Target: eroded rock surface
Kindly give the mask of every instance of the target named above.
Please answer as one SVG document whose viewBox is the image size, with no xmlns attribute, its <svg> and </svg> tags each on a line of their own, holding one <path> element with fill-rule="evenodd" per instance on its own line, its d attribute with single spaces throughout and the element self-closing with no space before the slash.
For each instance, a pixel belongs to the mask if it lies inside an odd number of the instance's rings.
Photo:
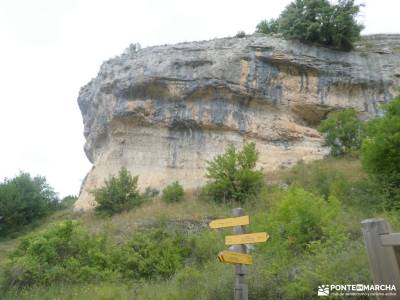
<svg viewBox="0 0 400 300">
<path fill-rule="evenodd" d="M 95 206 L 90 190 L 101 185 L 108 176 L 116 173 L 124 165 L 133 175 L 139 175 L 140 188 L 151 186 L 159 189 L 176 180 L 186 187 L 195 187 L 204 183 L 206 161 L 223 152 L 228 144 L 233 143 L 239 147 L 246 142 L 255 142 L 260 153 L 260 166 L 267 170 L 293 165 L 300 160 L 306 161 L 322 158 L 327 152 L 315 127 L 329 111 L 350 107 L 355 108 L 363 118 L 379 113 L 379 103 L 388 101 L 395 95 L 400 79 L 400 35 L 380 36 L 367 37 L 353 52 L 337 51 L 264 35 L 253 35 L 242 38 L 225 38 L 206 41 L 151 47 L 136 51 L 134 46 L 129 47 L 122 55 L 104 62 L 98 75 L 81 89 L 78 101 L 83 117 L 86 141 L 85 151 L 93 166 L 83 184 L 80 196 L 75 205 L 76 209 L 86 209 Z"/>
</svg>

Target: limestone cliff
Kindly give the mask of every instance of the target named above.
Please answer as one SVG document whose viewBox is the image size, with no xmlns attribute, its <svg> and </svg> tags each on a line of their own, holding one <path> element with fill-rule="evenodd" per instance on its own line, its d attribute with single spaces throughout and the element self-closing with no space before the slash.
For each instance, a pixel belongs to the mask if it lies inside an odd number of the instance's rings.
<svg viewBox="0 0 400 300">
<path fill-rule="evenodd" d="M 379 110 L 379 104 L 392 98 L 400 81 L 400 35 L 371 36 L 364 39 L 355 51 L 343 52 L 285 40 L 278 37 L 262 35 L 253 35 L 242 38 L 228 38 L 153 47 L 138 50 L 132 45 L 122 55 L 104 62 L 97 76 L 81 89 L 78 101 L 82 113 L 86 140 L 85 151 L 93 166 L 86 179 L 75 207 L 86 209 L 94 205 L 90 190 L 102 184 L 104 179 L 117 172 L 123 166 L 139 177 L 139 185 L 160 188 L 176 180 L 186 187 L 197 187 L 206 181 L 204 177 L 206 161 L 223 152 L 227 145 L 232 143 L 240 147 L 244 142 L 254 141 L 260 153 L 260 166 L 267 170 L 292 165 L 301 160 L 306 161 L 323 157 L 328 151 L 322 147 L 322 139 L 314 127 L 329 111 L 353 106 L 363 118 L 376 114 Z"/>
</svg>

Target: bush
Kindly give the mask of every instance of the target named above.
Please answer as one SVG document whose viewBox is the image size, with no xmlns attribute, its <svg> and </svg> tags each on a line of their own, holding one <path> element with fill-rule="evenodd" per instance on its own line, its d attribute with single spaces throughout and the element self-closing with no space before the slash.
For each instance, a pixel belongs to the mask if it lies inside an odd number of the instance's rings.
<svg viewBox="0 0 400 300">
<path fill-rule="evenodd" d="M 279 25 L 277 20 L 273 19 L 269 20 L 264 20 L 257 24 L 256 28 L 256 32 L 261 33 L 267 34 L 276 33 L 278 32 L 278 27 Z"/>
<path fill-rule="evenodd" d="M 343 209 L 339 201 L 332 197 L 327 200 L 300 188 L 290 188 L 282 193 L 281 199 L 273 204 L 270 210 L 259 210 L 251 214 L 250 232 L 266 231 L 271 236 L 266 243 L 257 244 L 255 250 L 252 254 L 253 260 L 252 270 L 248 273 L 249 291 L 249 298 L 254 299 L 315 299 L 317 286 L 325 282 L 346 281 L 353 281 L 368 282 L 369 278 L 368 265 L 362 240 L 359 233 L 359 220 L 348 209 Z M 349 236 L 347 218 L 355 223 L 358 235 Z M 340 272 L 341 261 L 346 261 L 346 272 Z"/>
<path fill-rule="evenodd" d="M 198 233 L 191 235 L 189 240 L 191 251 L 191 262 L 194 264 L 201 265 L 211 260 L 215 259 L 216 255 L 225 247 L 224 242 L 224 237 L 223 232 L 219 231 L 212 230 L 205 230 Z"/>
<path fill-rule="evenodd" d="M 237 152 L 234 146 L 230 145 L 224 154 L 218 155 L 213 161 L 208 162 L 207 173 L 206 175 L 210 180 L 204 189 L 204 193 L 214 201 L 217 202 L 225 202 L 226 200 L 230 200 L 240 202 L 247 200 L 255 196 L 259 191 L 262 185 L 263 176 L 261 171 L 255 170 L 254 171 L 258 157 L 254 142 L 244 145 L 242 150 Z"/>
<path fill-rule="evenodd" d="M 280 234 L 286 241 L 289 246 L 295 249 L 303 249 L 312 242 L 319 241 L 326 241 L 334 236 L 337 241 L 341 234 L 340 227 L 335 220 L 338 214 L 340 207 L 340 203 L 336 198 L 331 196 L 326 200 L 320 197 L 314 195 L 299 188 L 293 188 L 286 194 L 278 205 L 274 214 L 274 219 L 278 225 Z"/>
<path fill-rule="evenodd" d="M 234 36 L 237 38 L 242 38 L 246 37 L 246 35 L 245 31 L 238 31 L 236 35 Z"/>
<path fill-rule="evenodd" d="M 178 183 L 180 182 L 176 181 L 175 182 L 169 185 L 165 188 L 164 189 L 162 193 L 162 198 L 165 202 L 170 203 L 174 202 L 178 202 L 182 201 L 184 196 L 184 192 L 183 187 Z"/>
<path fill-rule="evenodd" d="M 366 171 L 377 179 L 392 195 L 392 200 L 387 203 L 391 206 L 398 206 L 400 203 L 399 191 L 400 187 L 400 103 L 400 97 L 397 98 L 383 107 L 385 112 L 384 116 L 376 118 L 368 122 L 367 129 L 367 136 L 364 140 L 362 145 L 361 156 L 363 166 Z"/>
<path fill-rule="evenodd" d="M 65 197 L 59 202 L 58 208 L 61 209 L 72 208 L 73 204 L 75 203 L 78 198 L 78 197 L 73 195 L 69 195 Z"/>
<path fill-rule="evenodd" d="M 130 240 L 120 255 L 119 265 L 123 266 L 122 271 L 124 276 L 128 278 L 138 279 L 142 278 L 149 279 L 166 279 L 170 277 L 179 269 L 183 267 L 185 259 L 190 255 L 190 248 L 186 238 L 180 232 L 168 232 L 162 228 L 151 230 L 138 233 Z"/>
<path fill-rule="evenodd" d="M 353 48 L 353 43 L 360 38 L 360 33 L 364 26 L 357 23 L 356 18 L 360 10 L 360 5 L 355 5 L 353 0 L 341 0 L 336 4 L 332 4 L 327 0 L 295 0 L 285 8 L 277 20 L 263 21 L 257 25 L 257 31 L 264 33 L 279 32 L 288 38 L 298 39 L 305 42 L 309 42 L 318 43 L 325 46 L 329 46 L 345 50 L 349 50 Z"/>
<path fill-rule="evenodd" d="M 29 224 L 38 219 L 44 216 L 56 206 L 57 202 L 57 198 L 55 192 L 47 183 L 45 177 L 38 176 L 33 178 L 27 173 L 21 173 L 12 179 L 5 179 L 0 185 L 0 236 L 18 230 L 21 226 Z"/>
<path fill-rule="evenodd" d="M 113 275 L 114 271 L 110 250 L 107 246 L 107 242 L 106 238 L 91 237 L 80 228 L 77 222 L 67 221 L 56 225 L 51 228 L 23 240 L 17 249 L 11 256 L 4 268 L 4 279 L 3 286 L 8 288 L 17 287 L 23 287 L 38 284 L 50 284 L 56 282 L 71 282 L 94 281 L 101 279 L 106 279 Z"/>
<path fill-rule="evenodd" d="M 330 113 L 326 120 L 322 121 L 318 129 L 324 134 L 325 140 L 325 144 L 331 148 L 331 156 L 338 156 L 346 154 L 353 154 L 357 153 L 361 146 L 364 125 L 357 117 L 356 113 L 352 108 L 347 110 L 334 112 Z"/>
<path fill-rule="evenodd" d="M 85 232 L 76 221 L 67 221 L 54 225 L 50 228 L 29 237 L 22 241 L 19 246 L 2 268 L 2 288 L 21 288 L 33 285 L 47 285 L 57 283 L 78 283 L 106 281 L 112 281 L 124 279 L 165 279 L 170 277 L 184 265 L 185 260 L 191 253 L 190 243 L 184 235 L 178 232 L 168 232 L 163 228 L 154 229 L 136 233 L 127 243 L 117 245 L 103 236 L 96 235 L 92 236 Z"/>
<path fill-rule="evenodd" d="M 104 186 L 93 191 L 97 205 L 95 209 L 97 212 L 109 215 L 119 213 L 125 210 L 129 210 L 141 204 L 143 199 L 137 187 L 138 176 L 132 177 L 126 168 L 122 168 L 119 172 L 118 176 L 112 176 L 110 179 L 106 180 Z"/>
</svg>

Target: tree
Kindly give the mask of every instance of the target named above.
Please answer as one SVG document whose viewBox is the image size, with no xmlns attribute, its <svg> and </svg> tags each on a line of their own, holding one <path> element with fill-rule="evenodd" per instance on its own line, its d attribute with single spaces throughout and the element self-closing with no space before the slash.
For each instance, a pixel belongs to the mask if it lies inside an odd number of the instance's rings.
<svg viewBox="0 0 400 300">
<path fill-rule="evenodd" d="M 389 103 L 383 106 L 385 114 L 381 117 L 376 118 L 368 122 L 366 137 L 362 143 L 361 154 L 362 163 L 365 170 L 380 181 L 389 192 L 391 197 L 390 206 L 398 202 L 400 203 L 400 199 L 398 194 L 400 187 L 400 96 L 399 96 Z"/>
<path fill-rule="evenodd" d="M 205 193 L 213 200 L 217 202 L 222 202 L 226 200 L 231 200 L 239 202 L 246 200 L 257 194 L 262 184 L 263 177 L 261 171 L 255 169 L 258 156 L 254 143 L 244 144 L 242 151 L 237 151 L 233 145 L 229 146 L 225 153 L 217 156 L 210 162 L 208 162 L 207 172 L 206 176 L 210 179 L 209 183 L 205 186 Z"/>
<path fill-rule="evenodd" d="M 331 45 L 334 47 L 345 50 L 350 50 L 353 48 L 353 44 L 360 39 L 360 34 L 364 26 L 357 22 L 356 18 L 360 11 L 361 5 L 355 5 L 353 0 L 339 0 L 338 4 L 333 7 L 333 19 L 330 23 L 329 29 L 326 33 L 326 39 L 330 42 L 326 45 Z"/>
<path fill-rule="evenodd" d="M 331 196 L 326 200 L 319 196 L 315 195 L 300 188 L 291 188 L 283 197 L 273 212 L 273 218 L 279 227 L 279 234 L 287 240 L 289 246 L 295 249 L 305 249 L 312 241 L 325 241 L 332 237 L 337 241 L 343 238 L 340 225 L 335 221 L 340 208 L 340 203 L 335 197 Z"/>
<path fill-rule="evenodd" d="M 10 232 L 18 230 L 21 226 L 29 224 L 38 219 L 44 216 L 54 207 L 56 207 L 57 197 L 53 189 L 46 181 L 46 177 L 37 176 L 32 178 L 30 174 L 21 172 L 19 175 L 11 179 L 5 179 L 0 185 L 0 236 Z"/>
<path fill-rule="evenodd" d="M 338 156 L 346 154 L 354 154 L 360 149 L 364 127 L 362 121 L 358 120 L 356 112 L 352 109 L 333 112 L 328 115 L 328 118 L 322 121 L 318 129 L 324 134 L 325 140 L 325 144 L 331 148 L 331 156 Z"/>
<path fill-rule="evenodd" d="M 360 38 L 360 33 L 363 28 L 363 26 L 357 22 L 356 18 L 360 10 L 361 5 L 356 5 L 354 0 L 339 0 L 337 4 L 332 4 L 327 0 L 295 0 L 285 8 L 277 20 L 268 21 L 264 20 L 257 25 L 256 31 L 264 33 L 278 32 L 283 34 L 285 38 L 298 39 L 304 42 L 310 42 L 319 44 L 344 50 L 352 50 L 354 42 Z"/>
<path fill-rule="evenodd" d="M 118 176 L 112 176 L 110 179 L 106 180 L 104 186 L 93 191 L 97 204 L 96 209 L 97 212 L 110 215 L 122 212 L 122 211 L 130 209 L 141 204 L 142 199 L 137 186 L 138 176 L 133 177 L 126 168 L 122 168 L 119 172 Z"/>
<path fill-rule="evenodd" d="M 278 27 L 279 25 L 277 20 L 273 19 L 269 20 L 264 20 L 257 24 L 256 28 L 256 32 L 261 33 L 268 34 L 273 33 L 277 33 L 278 31 Z"/>
<path fill-rule="evenodd" d="M 242 38 L 246 37 L 246 35 L 245 31 L 238 31 L 236 35 L 234 36 L 237 38 Z"/>
<path fill-rule="evenodd" d="M 73 195 L 69 195 L 67 196 L 66 196 L 62 199 L 61 200 L 58 204 L 58 208 L 61 209 L 71 208 L 78 198 L 77 196 Z"/>
<path fill-rule="evenodd" d="M 183 187 L 178 183 L 180 182 L 176 181 L 175 182 L 169 185 L 163 190 L 162 194 L 162 198 L 165 202 L 170 203 L 174 202 L 178 202 L 182 201 L 184 196 L 184 192 Z"/>
</svg>

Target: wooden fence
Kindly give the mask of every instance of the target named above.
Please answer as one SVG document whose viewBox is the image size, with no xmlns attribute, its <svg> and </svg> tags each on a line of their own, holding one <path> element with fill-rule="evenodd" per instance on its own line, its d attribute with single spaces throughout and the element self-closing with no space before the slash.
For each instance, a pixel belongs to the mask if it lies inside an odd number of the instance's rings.
<svg viewBox="0 0 400 300">
<path fill-rule="evenodd" d="M 383 219 L 368 219 L 361 222 L 363 235 L 369 262 L 370 270 L 374 284 L 385 285 L 395 285 L 397 293 L 397 296 L 378 296 L 377 299 L 400 299 L 400 233 L 393 233 L 390 224 Z"/>
</svg>

